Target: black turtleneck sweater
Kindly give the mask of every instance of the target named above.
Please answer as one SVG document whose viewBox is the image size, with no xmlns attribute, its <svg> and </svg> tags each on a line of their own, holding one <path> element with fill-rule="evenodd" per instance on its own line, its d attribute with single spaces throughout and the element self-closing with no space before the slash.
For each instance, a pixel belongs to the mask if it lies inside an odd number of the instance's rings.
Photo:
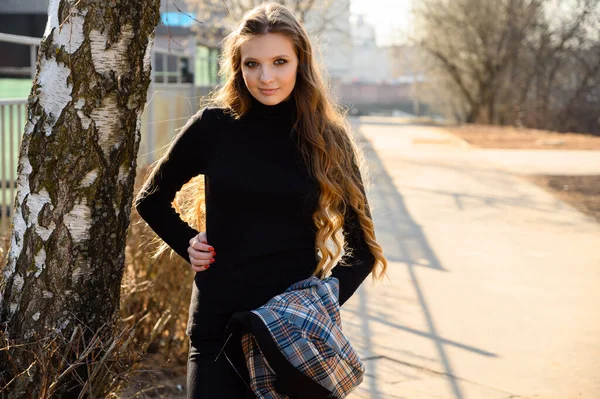
<svg viewBox="0 0 600 399">
<path fill-rule="evenodd" d="M 171 205 L 178 190 L 193 177 L 202 174 L 205 180 L 207 241 L 216 251 L 215 261 L 208 270 L 195 273 L 187 332 L 192 338 L 207 345 L 219 345 L 227 323 L 234 312 L 255 309 L 297 281 L 310 277 L 318 262 L 315 246 L 316 230 L 311 216 L 316 209 L 319 192 L 318 182 L 309 172 L 296 143 L 296 130 L 292 128 L 295 111 L 293 99 L 274 106 L 266 106 L 254 99 L 250 112 L 237 121 L 220 108 L 206 108 L 191 118 L 173 142 L 167 155 L 161 160 L 157 172 L 143 187 L 150 193 L 136 202 L 136 209 L 156 234 L 189 263 L 188 250 L 189 240 L 199 233 L 182 220 Z M 367 246 L 354 211 L 348 206 L 344 227 L 345 238 L 352 252 L 343 258 L 350 266 L 336 266 L 331 272 L 340 282 L 340 305 L 347 301 L 372 270 L 374 259 Z"/>
</svg>

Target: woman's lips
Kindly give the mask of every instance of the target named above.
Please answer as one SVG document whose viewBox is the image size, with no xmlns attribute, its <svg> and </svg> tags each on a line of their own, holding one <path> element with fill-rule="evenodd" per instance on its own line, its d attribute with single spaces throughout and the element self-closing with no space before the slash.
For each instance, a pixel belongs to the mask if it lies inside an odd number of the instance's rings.
<svg viewBox="0 0 600 399">
<path fill-rule="evenodd" d="M 269 96 L 274 94 L 278 89 L 277 88 L 275 89 L 259 89 L 263 95 L 265 95 Z"/>
</svg>

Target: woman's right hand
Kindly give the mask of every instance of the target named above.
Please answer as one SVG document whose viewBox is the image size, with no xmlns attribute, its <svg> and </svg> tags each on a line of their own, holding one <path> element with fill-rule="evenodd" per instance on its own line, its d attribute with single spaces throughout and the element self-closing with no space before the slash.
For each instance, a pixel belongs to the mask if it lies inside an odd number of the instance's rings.
<svg viewBox="0 0 600 399">
<path fill-rule="evenodd" d="M 200 232 L 199 234 L 192 238 L 189 242 L 188 252 L 192 271 L 199 272 L 207 270 L 214 261 L 214 257 L 216 253 L 213 247 L 207 244 L 206 232 Z"/>
</svg>

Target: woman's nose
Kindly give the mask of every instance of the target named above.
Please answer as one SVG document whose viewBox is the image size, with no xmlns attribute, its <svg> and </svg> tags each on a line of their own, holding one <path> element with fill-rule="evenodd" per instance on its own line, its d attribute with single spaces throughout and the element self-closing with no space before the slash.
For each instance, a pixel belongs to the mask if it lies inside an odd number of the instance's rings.
<svg viewBox="0 0 600 399">
<path fill-rule="evenodd" d="M 265 83 L 269 82 L 273 80 L 273 75 L 271 71 L 267 68 L 263 68 L 261 72 L 261 74 L 260 78 L 261 82 Z"/>
</svg>

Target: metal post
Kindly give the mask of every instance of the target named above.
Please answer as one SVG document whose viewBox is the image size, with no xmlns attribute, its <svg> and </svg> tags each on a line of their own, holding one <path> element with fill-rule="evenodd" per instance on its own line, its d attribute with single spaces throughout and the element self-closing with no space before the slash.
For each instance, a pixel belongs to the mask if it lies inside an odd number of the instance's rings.
<svg viewBox="0 0 600 399">
<path fill-rule="evenodd" d="M 199 102 L 196 96 L 196 91 L 197 93 L 196 86 L 196 62 L 197 42 L 195 34 L 191 40 L 192 44 L 188 61 L 188 70 L 192 76 L 190 97 L 194 100 L 194 108 L 190 111 L 193 115 L 196 111 L 195 107 Z"/>
<path fill-rule="evenodd" d="M 26 120 L 25 117 L 27 104 L 16 104 L 17 110 L 17 130 L 15 131 L 15 135 L 10 135 L 10 139 L 11 155 L 10 162 L 14 178 L 11 181 L 11 188 L 9 191 L 10 195 L 9 199 L 11 202 L 9 203 L 10 209 L 14 208 L 16 193 L 16 184 L 18 177 L 17 171 L 18 169 L 18 163 L 20 151 L 21 138 L 23 134 Z M 15 149 L 14 141 L 15 137 L 17 145 Z M 15 155 L 17 155 L 15 160 Z"/>
<path fill-rule="evenodd" d="M 37 46 L 31 44 L 30 49 L 30 62 L 31 76 L 32 80 L 35 79 L 36 69 L 37 52 L 36 50 Z"/>
<path fill-rule="evenodd" d="M 147 155 L 147 160 L 148 164 L 152 164 L 154 160 L 154 97 L 156 77 L 156 73 L 155 68 L 151 68 L 151 81 L 149 87 L 149 95 L 151 102 L 147 106 L 147 124 L 146 139 L 147 147 L 146 151 Z M 152 59 L 154 59 L 155 52 L 152 56 Z"/>
<path fill-rule="evenodd" d="M 171 96 L 171 100 L 167 100 L 167 110 L 166 131 L 166 135 L 170 141 L 174 137 L 175 123 L 176 122 L 173 117 L 174 113 L 174 106 L 176 109 L 176 102 L 178 99 L 172 89 L 167 92 L 167 96 Z M 163 141 L 165 136 L 162 136 Z"/>
<path fill-rule="evenodd" d="M 10 123 L 9 134 L 9 158 L 8 183 L 9 185 L 7 190 L 9 195 L 8 199 L 9 201 L 7 205 L 7 215 L 10 208 L 12 214 L 12 207 L 14 203 L 15 191 L 15 183 L 18 177 L 17 174 L 17 167 L 15 162 L 14 139 L 15 134 L 19 134 L 17 130 L 12 130 L 15 124 L 14 115 L 14 108 L 18 109 L 22 106 L 19 104 L 9 105 L 9 111 L 10 115 L 9 119 Z"/>
<path fill-rule="evenodd" d="M 0 104 L 0 176 L 1 180 L 0 191 L 0 202 L 1 206 L 0 211 L 0 233 L 6 233 L 6 226 L 7 218 L 6 211 L 7 207 L 6 200 L 6 161 L 5 154 L 7 153 L 6 149 L 5 140 L 6 134 L 5 123 L 5 106 Z"/>
<path fill-rule="evenodd" d="M 161 53 L 160 57 L 162 69 L 162 72 L 161 72 L 163 76 L 162 82 L 163 84 L 167 84 L 168 82 L 167 65 L 167 54 L 163 53 Z"/>
</svg>

